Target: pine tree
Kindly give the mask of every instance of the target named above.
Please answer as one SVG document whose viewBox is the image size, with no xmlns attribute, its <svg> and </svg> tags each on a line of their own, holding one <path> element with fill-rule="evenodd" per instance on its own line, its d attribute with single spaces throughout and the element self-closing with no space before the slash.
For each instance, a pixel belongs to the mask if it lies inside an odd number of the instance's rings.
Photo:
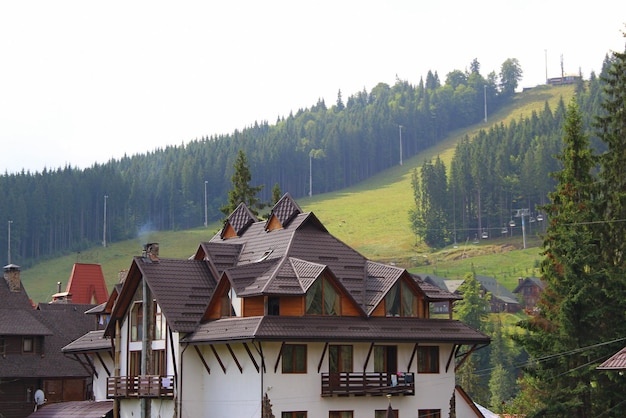
<svg viewBox="0 0 626 418">
<path fill-rule="evenodd" d="M 237 158 L 234 164 L 234 173 L 231 179 L 233 188 L 228 193 L 228 204 L 220 208 L 221 212 L 228 215 L 237 208 L 238 205 L 243 202 L 253 214 L 258 215 L 258 211 L 265 206 L 256 196 L 263 188 L 263 185 L 253 187 L 249 184 L 252 178 L 246 155 L 241 148 L 238 152 Z"/>
<path fill-rule="evenodd" d="M 544 256 L 541 266 L 543 280 L 546 286 L 539 303 L 540 312 L 537 316 L 519 324 L 530 332 L 519 339 L 534 362 L 532 367 L 526 369 L 526 390 L 537 394 L 535 411 L 523 411 L 532 416 L 573 417 L 591 417 L 592 397 L 589 382 L 595 379 L 595 363 L 589 361 L 599 353 L 581 349 L 604 341 L 598 334 L 598 315 L 603 304 L 611 303 L 601 294 L 598 284 L 602 279 L 603 273 L 598 269 L 599 263 L 597 239 L 594 229 L 598 217 L 594 201 L 592 168 L 595 164 L 588 138 L 583 132 L 582 116 L 574 99 L 568 107 L 564 128 L 564 147 L 561 154 L 556 157 L 564 164 L 561 170 L 552 175 L 557 181 L 556 190 L 548 195 L 552 202 L 543 207 L 550 220 L 543 242 Z"/>
</svg>

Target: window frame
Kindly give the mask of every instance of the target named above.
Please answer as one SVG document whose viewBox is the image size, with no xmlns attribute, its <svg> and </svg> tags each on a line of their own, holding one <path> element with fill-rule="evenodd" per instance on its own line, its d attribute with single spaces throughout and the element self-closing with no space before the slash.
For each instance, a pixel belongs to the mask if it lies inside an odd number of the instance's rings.
<svg viewBox="0 0 626 418">
<path fill-rule="evenodd" d="M 439 346 L 433 345 L 425 345 L 423 346 L 418 346 L 417 351 L 417 363 L 418 373 L 425 374 L 436 374 L 440 373 L 440 353 Z"/>
<path fill-rule="evenodd" d="M 22 339 L 21 350 L 22 354 L 34 354 L 35 352 L 35 338 L 31 336 L 23 336 Z"/>
<path fill-rule="evenodd" d="M 307 412 L 305 411 L 284 411 L 286 412 L 281 412 L 281 418 L 307 418 Z"/>
<path fill-rule="evenodd" d="M 281 355 L 281 370 L 283 374 L 306 374 L 308 369 L 307 360 L 307 344 L 286 344 L 282 346 Z M 303 358 L 304 363 L 302 368 L 298 367 L 298 358 L 299 360 L 298 351 L 303 350 L 300 354 Z"/>
<path fill-rule="evenodd" d="M 352 373 L 354 369 L 354 350 L 353 345 L 341 344 L 331 344 L 328 348 L 328 365 L 330 373 Z M 336 370 L 333 370 L 333 361 L 332 359 L 335 354 L 332 352 L 337 349 L 336 356 Z M 345 366 L 346 364 L 345 356 L 349 356 L 349 366 L 347 371 Z"/>
<path fill-rule="evenodd" d="M 418 412 L 418 418 L 441 418 L 441 410 L 439 409 L 419 409 Z"/>
<path fill-rule="evenodd" d="M 305 299 L 305 315 L 337 316 L 341 316 L 342 295 L 338 288 L 329 279 L 325 274 L 316 279 L 306 292 Z M 333 311 L 331 312 L 326 312 L 326 297 L 327 289 L 331 289 L 335 296 L 335 300 L 332 307 Z M 319 311 L 313 309 L 319 304 Z M 310 297 L 313 302 L 308 302 Z M 315 294 L 310 294 L 310 292 L 315 292 Z"/>
<path fill-rule="evenodd" d="M 352 410 L 331 410 L 333 411 L 329 411 L 329 418 L 354 418 L 354 411 Z"/>
<path fill-rule="evenodd" d="M 385 311 L 385 317 L 419 317 L 418 301 L 418 297 L 404 280 L 398 280 L 388 291 L 384 297 Z M 405 293 L 411 296 L 410 307 L 407 306 Z M 396 294 L 392 301 L 391 294 Z"/>
</svg>

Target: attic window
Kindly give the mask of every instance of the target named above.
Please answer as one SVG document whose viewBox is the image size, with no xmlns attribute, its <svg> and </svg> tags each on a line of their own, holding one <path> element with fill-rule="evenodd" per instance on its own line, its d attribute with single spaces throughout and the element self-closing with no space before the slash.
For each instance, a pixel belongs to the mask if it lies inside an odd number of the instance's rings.
<svg viewBox="0 0 626 418">
<path fill-rule="evenodd" d="M 273 250 L 274 249 L 270 249 L 266 251 L 265 252 L 256 262 L 260 262 L 265 260 L 272 254 Z"/>
</svg>

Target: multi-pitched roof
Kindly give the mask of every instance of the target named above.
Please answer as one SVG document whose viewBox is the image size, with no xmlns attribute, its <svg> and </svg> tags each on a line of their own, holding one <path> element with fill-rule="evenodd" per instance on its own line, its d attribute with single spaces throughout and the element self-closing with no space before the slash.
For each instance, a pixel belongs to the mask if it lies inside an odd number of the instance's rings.
<svg viewBox="0 0 626 418">
<path fill-rule="evenodd" d="M 146 281 L 173 330 L 187 333 L 186 342 L 235 338 L 258 339 L 295 337 L 304 338 L 344 338 L 368 340 L 374 338 L 398 341 L 407 338 L 405 326 L 410 323 L 416 329 L 412 330 L 411 341 L 418 337 L 424 340 L 489 342 L 487 337 L 458 322 L 447 320 L 441 321 L 413 318 L 373 318 L 372 314 L 392 287 L 401 281 L 427 302 L 455 300 L 460 297 L 425 282 L 401 268 L 371 261 L 329 233 L 314 213 L 305 213 L 287 193 L 274 207 L 267 221 L 260 221 L 242 204 L 225 221 L 224 228 L 207 241 L 200 244 L 194 256 L 187 260 L 160 259 L 155 257 L 135 257 L 112 313 L 112 319 L 120 319 L 128 310 L 142 278 Z M 218 289 L 230 289 L 240 298 L 264 296 L 304 296 L 311 285 L 322 275 L 330 280 L 347 301 L 353 316 L 335 317 L 239 317 L 202 322 L 211 318 L 208 314 L 214 300 L 219 300 Z M 105 335 L 113 335 L 114 329 L 110 324 Z"/>
</svg>

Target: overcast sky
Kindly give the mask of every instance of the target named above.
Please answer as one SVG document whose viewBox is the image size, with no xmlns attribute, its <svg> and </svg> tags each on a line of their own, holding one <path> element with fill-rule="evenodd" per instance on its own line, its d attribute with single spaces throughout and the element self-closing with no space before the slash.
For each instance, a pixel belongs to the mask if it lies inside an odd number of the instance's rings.
<svg viewBox="0 0 626 418">
<path fill-rule="evenodd" d="M 483 75 L 499 70 L 506 58 L 518 58 L 524 73 L 521 87 L 543 84 L 547 68 L 549 77 L 560 75 L 562 54 L 566 74 L 582 72 L 586 79 L 592 70 L 599 73 L 604 56 L 612 50 L 625 51 L 626 0 L 583 2 L 543 0 L 490 0 L 280 1 L 119 1 L 9 0 L 0 2 L 0 113 L 1 173 L 26 169 L 33 172 L 67 165 L 83 168 L 102 162 L 216 134 L 227 134 L 267 119 L 272 125 L 278 117 L 313 105 L 322 97 L 328 106 L 336 102 L 339 89 L 345 99 L 364 88 L 370 90 L 381 81 L 392 85 L 397 77 L 415 84 L 431 70 L 437 71 L 442 81 L 450 70 L 465 70 L 476 57 Z"/>
</svg>

